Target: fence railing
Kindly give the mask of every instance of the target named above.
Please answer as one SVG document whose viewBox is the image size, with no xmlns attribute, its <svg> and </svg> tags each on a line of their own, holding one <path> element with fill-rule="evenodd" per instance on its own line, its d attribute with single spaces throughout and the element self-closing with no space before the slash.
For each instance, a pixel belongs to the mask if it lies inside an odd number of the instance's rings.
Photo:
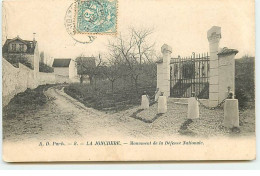
<svg viewBox="0 0 260 176">
<path fill-rule="evenodd" d="M 198 54 L 193 53 L 190 57 L 183 57 L 173 58 L 170 63 L 171 63 L 171 77 L 170 81 L 171 89 L 171 96 L 174 97 L 180 98 L 181 97 L 186 97 L 184 98 L 190 97 L 194 93 L 196 97 L 203 98 L 208 98 L 209 96 L 209 57 L 208 53 Z"/>
</svg>

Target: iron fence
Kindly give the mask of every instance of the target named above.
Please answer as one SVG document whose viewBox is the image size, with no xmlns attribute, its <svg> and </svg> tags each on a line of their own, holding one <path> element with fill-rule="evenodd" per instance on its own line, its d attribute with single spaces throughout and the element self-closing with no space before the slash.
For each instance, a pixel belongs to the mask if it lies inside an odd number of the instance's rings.
<svg viewBox="0 0 260 176">
<path fill-rule="evenodd" d="M 171 77 L 170 81 L 171 91 L 171 96 L 173 97 L 180 98 L 184 97 L 185 98 L 191 97 L 193 95 L 199 98 L 201 98 L 208 99 L 209 95 L 209 57 L 208 53 L 198 54 L 193 53 L 190 57 L 184 57 L 172 58 L 171 61 Z"/>
</svg>

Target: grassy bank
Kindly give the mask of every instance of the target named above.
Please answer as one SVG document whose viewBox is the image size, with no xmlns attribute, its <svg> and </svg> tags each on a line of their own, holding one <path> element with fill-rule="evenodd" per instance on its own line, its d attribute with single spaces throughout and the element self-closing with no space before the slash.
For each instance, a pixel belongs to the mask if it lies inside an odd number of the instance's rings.
<svg viewBox="0 0 260 176">
<path fill-rule="evenodd" d="M 8 118 L 16 118 L 19 114 L 23 114 L 26 112 L 30 111 L 34 111 L 41 107 L 47 103 L 48 99 L 44 94 L 43 92 L 53 85 L 43 85 L 39 86 L 35 89 L 28 89 L 24 92 L 22 92 L 14 96 L 7 106 L 6 105 L 3 109 L 3 117 Z"/>
<path fill-rule="evenodd" d="M 149 96 L 155 95 L 154 94 L 155 90 L 155 86 L 147 86 L 139 87 L 138 94 L 135 89 L 130 87 L 124 87 L 123 83 L 121 87 L 117 86 L 117 89 L 116 89 L 113 94 L 111 91 L 109 82 L 105 81 L 104 81 L 97 83 L 96 87 L 92 85 L 88 84 L 78 84 L 80 83 L 71 84 L 68 86 L 64 88 L 65 93 L 76 99 L 85 105 L 85 106 L 104 111 L 119 111 L 128 109 L 135 105 L 139 105 L 141 100 L 141 96 L 144 91 L 146 91 Z"/>
</svg>

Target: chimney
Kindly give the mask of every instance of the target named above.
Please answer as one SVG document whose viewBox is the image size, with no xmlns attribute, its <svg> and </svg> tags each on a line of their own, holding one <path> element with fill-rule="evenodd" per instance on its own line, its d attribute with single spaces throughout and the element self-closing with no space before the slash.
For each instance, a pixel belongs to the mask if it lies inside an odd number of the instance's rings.
<svg viewBox="0 0 260 176">
<path fill-rule="evenodd" d="M 33 44 L 35 47 L 36 43 L 35 37 L 36 33 L 33 33 Z"/>
</svg>

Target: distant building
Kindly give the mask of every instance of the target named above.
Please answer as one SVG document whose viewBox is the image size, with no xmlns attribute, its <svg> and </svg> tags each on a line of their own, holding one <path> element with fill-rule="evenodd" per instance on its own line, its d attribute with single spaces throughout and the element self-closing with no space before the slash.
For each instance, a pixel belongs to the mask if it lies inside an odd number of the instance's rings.
<svg viewBox="0 0 260 176">
<path fill-rule="evenodd" d="M 3 57 L 8 61 L 13 64 L 18 64 L 19 62 L 25 64 L 29 64 L 34 70 L 39 71 L 39 57 L 38 46 L 37 42 L 34 37 L 33 40 L 23 40 L 18 36 L 12 39 L 7 39 L 4 44 L 2 50 Z"/>
<path fill-rule="evenodd" d="M 89 69 L 93 69 L 92 70 L 96 68 L 96 61 L 95 57 L 78 57 L 76 58 L 77 66 L 77 71 L 79 75 L 80 79 L 80 82 L 90 82 L 92 80 L 92 76 L 88 74 L 89 72 L 88 68 Z"/>
<path fill-rule="evenodd" d="M 95 57 L 78 57 L 77 56 L 76 61 L 81 62 L 82 62 L 82 64 L 88 67 L 94 67 L 92 68 L 96 67 L 96 61 Z"/>
<path fill-rule="evenodd" d="M 54 74 L 60 76 L 67 77 L 72 81 L 76 80 L 77 78 L 77 70 L 76 66 L 75 61 L 69 58 L 55 58 L 53 61 L 52 67 L 54 68 Z"/>
</svg>

